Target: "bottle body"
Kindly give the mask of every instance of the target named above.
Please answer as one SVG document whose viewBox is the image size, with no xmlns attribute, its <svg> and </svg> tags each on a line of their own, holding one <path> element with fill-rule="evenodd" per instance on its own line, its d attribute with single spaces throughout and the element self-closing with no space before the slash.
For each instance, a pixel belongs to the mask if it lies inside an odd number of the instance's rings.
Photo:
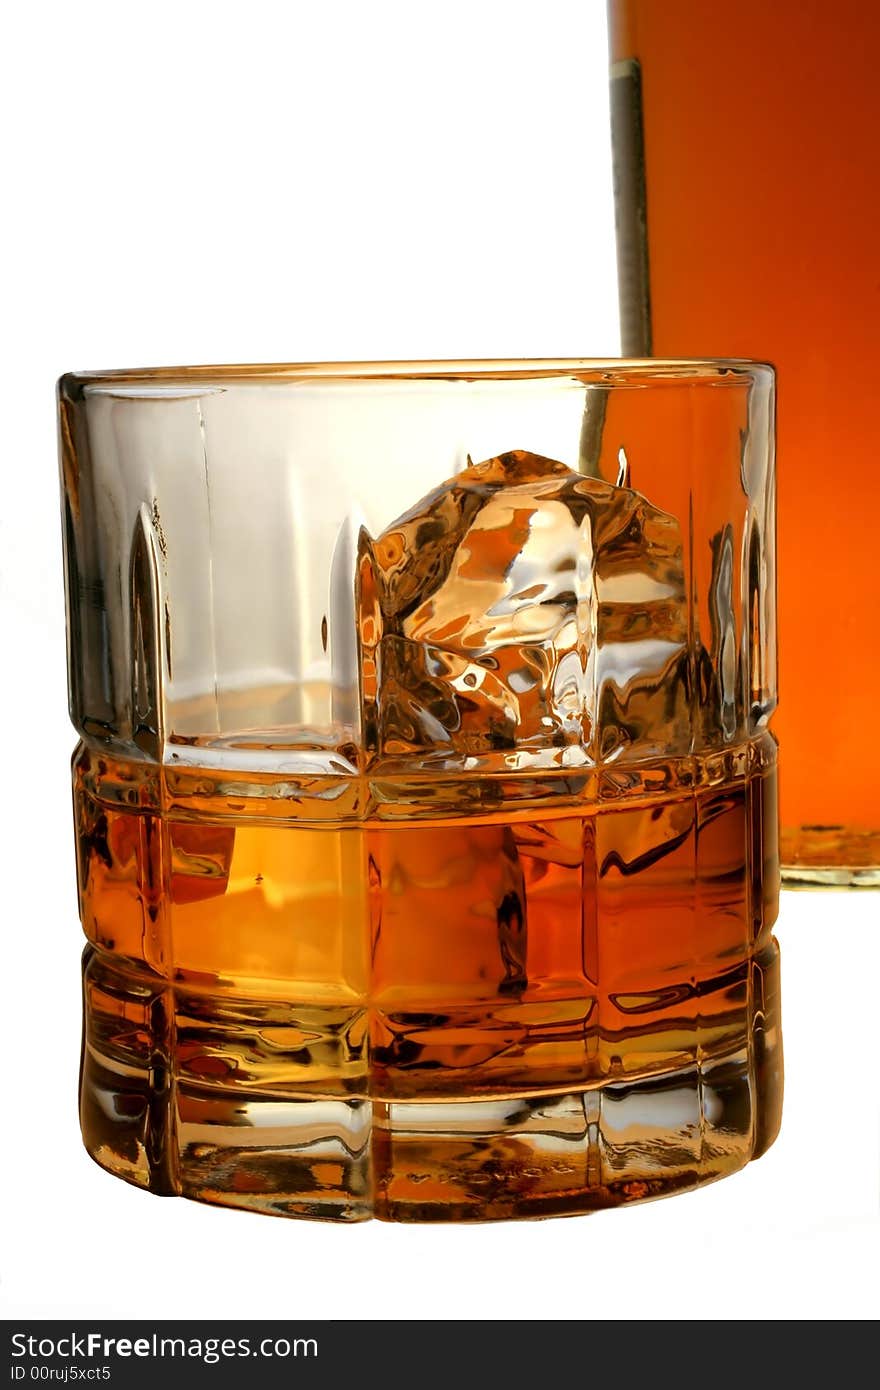
<svg viewBox="0 0 880 1390">
<path fill-rule="evenodd" d="M 880 282 L 876 272 L 880 195 L 872 170 L 880 105 L 873 66 L 880 35 L 877 8 L 848 0 L 842 6 L 750 0 L 727 12 L 695 0 L 611 0 L 612 97 L 624 353 L 670 356 L 698 352 L 757 355 L 773 362 L 778 372 L 779 608 L 783 700 L 775 726 L 781 747 L 782 875 L 790 882 L 874 884 L 880 881 L 880 745 L 871 736 L 880 666 L 871 634 L 880 588 L 872 538 L 880 488 L 875 460 L 880 433 L 876 409 L 876 325 L 880 311 Z"/>
</svg>

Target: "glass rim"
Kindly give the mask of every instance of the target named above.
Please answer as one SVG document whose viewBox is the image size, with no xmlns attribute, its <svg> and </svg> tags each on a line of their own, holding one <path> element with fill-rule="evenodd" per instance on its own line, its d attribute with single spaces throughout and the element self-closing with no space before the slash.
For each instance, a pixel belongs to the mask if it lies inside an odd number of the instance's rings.
<svg viewBox="0 0 880 1390">
<path fill-rule="evenodd" d="M 681 381 L 710 385 L 741 385 L 743 380 L 774 382 L 775 368 L 765 361 L 742 358 L 650 358 L 606 357 L 602 358 L 536 358 L 434 359 L 197 365 L 67 372 L 57 382 L 59 399 L 75 401 L 92 394 L 152 396 L 199 394 L 205 389 L 251 384 L 342 384 L 396 382 L 510 382 L 571 377 L 582 385 L 605 387 L 637 387 Z"/>
</svg>

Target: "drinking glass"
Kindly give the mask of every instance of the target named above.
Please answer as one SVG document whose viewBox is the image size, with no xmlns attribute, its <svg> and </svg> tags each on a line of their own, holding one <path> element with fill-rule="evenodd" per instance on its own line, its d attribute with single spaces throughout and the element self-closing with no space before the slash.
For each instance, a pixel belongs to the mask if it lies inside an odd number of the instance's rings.
<svg viewBox="0 0 880 1390">
<path fill-rule="evenodd" d="M 578 1212 L 672 1192 L 734 1171 L 773 1142 L 780 1112 L 781 1048 L 778 1017 L 776 743 L 767 725 L 775 705 L 773 371 L 747 361 L 514 362 L 209 367 L 65 375 L 59 387 L 71 716 L 79 736 L 73 767 L 80 910 L 85 936 L 81 1123 L 87 1151 L 107 1170 L 151 1191 L 280 1214 L 338 1219 L 487 1219 Z"/>
</svg>

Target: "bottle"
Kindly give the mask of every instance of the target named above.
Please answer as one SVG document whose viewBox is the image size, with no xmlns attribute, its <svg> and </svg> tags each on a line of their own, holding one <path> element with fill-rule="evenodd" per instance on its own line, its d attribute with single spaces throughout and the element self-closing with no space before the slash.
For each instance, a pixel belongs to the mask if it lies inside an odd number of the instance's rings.
<svg viewBox="0 0 880 1390">
<path fill-rule="evenodd" d="M 872 734 L 880 669 L 875 627 L 880 588 L 875 535 L 880 498 L 877 327 L 880 316 L 880 184 L 875 176 L 880 109 L 875 57 L 880 47 L 880 7 L 857 0 L 743 0 L 732 8 L 694 0 L 611 0 L 609 10 L 622 350 L 627 355 L 752 355 L 775 363 L 778 377 L 780 708 L 773 725 L 781 744 L 781 850 L 784 880 L 797 883 L 880 884 L 880 740 Z"/>
</svg>

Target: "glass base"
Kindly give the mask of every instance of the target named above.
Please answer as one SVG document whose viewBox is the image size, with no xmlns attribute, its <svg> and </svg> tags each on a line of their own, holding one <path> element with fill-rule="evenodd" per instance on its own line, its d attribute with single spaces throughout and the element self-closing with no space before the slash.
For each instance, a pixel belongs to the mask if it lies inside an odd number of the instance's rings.
<svg viewBox="0 0 880 1390">
<path fill-rule="evenodd" d="M 823 887 L 848 888 L 880 888 L 880 831 L 836 826 L 805 826 L 782 828 L 780 846 L 782 883 L 788 889 Z"/>
<path fill-rule="evenodd" d="M 283 1216 L 344 1221 L 483 1221 L 576 1214 L 672 1194 L 731 1174 L 764 1152 L 778 1132 L 782 1093 L 782 1055 L 778 1007 L 779 955 L 774 941 L 750 962 L 740 1004 L 726 1018 L 723 1043 L 698 1029 L 689 1058 L 679 1051 L 674 1066 L 551 1090 L 509 1089 L 502 1094 L 394 1099 L 343 1093 L 290 1095 L 282 1086 L 243 1093 L 225 1084 L 222 1058 L 200 1084 L 181 1077 L 181 1063 L 166 1065 L 178 1046 L 165 992 L 151 991 L 144 977 L 97 975 L 87 951 L 86 1034 L 81 1081 L 81 1120 L 86 1149 L 109 1172 L 156 1193 Z"/>
</svg>

